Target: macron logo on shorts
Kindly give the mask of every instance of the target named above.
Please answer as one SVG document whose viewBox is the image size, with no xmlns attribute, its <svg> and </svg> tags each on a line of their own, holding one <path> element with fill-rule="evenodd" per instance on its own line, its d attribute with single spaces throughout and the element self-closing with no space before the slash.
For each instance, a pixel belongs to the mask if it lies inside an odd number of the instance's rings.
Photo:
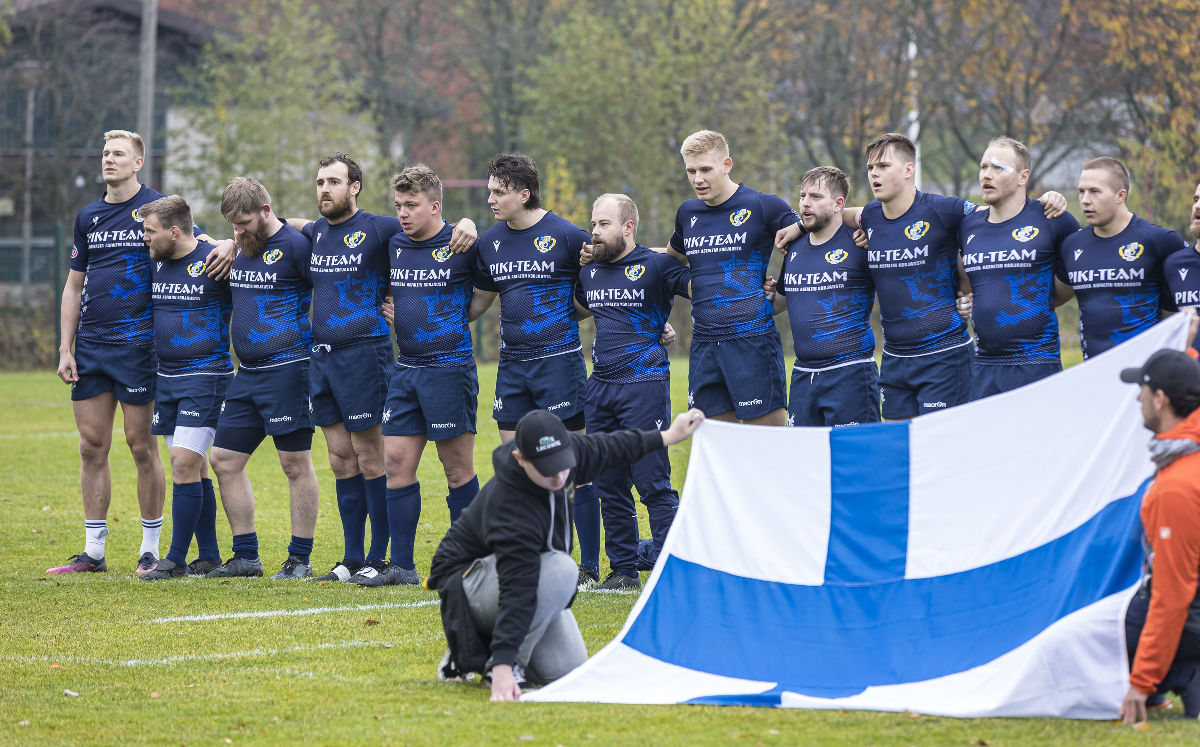
<svg viewBox="0 0 1200 747">
<path fill-rule="evenodd" d="M 927 403 L 923 403 L 922 407 L 929 409 L 941 409 L 949 407 L 945 402 L 929 402 Z"/>
<path fill-rule="evenodd" d="M 127 393 L 144 393 L 148 391 L 148 387 L 139 387 L 135 388 L 131 387 L 126 387 Z"/>
<path fill-rule="evenodd" d="M 557 409 L 561 409 L 561 408 L 570 406 L 571 403 L 569 401 L 565 401 L 545 408 L 549 411 L 553 411 Z"/>
<path fill-rule="evenodd" d="M 197 411 L 181 410 L 180 413 L 182 415 L 196 418 L 200 417 L 200 413 Z"/>
<path fill-rule="evenodd" d="M 739 407 L 745 407 L 750 406 L 759 405 L 763 404 L 763 400 L 755 398 L 757 399 L 746 401 L 739 401 L 738 404 Z"/>
<path fill-rule="evenodd" d="M 452 422 L 448 423 L 434 423 L 430 426 L 435 429 L 448 429 L 456 427 L 456 424 Z"/>
<path fill-rule="evenodd" d="M 368 418 L 370 417 L 370 413 L 362 413 L 353 415 L 346 417 L 347 420 L 358 420 Z"/>
<path fill-rule="evenodd" d="M 287 422 L 292 420 L 291 416 L 282 416 L 280 417 L 272 418 L 267 422 L 276 423 L 283 422 Z"/>
</svg>

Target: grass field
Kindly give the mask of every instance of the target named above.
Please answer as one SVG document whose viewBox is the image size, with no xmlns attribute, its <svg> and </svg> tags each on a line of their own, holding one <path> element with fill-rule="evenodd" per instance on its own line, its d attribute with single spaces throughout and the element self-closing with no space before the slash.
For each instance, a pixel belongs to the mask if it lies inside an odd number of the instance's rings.
<svg viewBox="0 0 1200 747">
<path fill-rule="evenodd" d="M 716 742 L 873 744 L 916 743 L 979 744 L 1197 742 L 1200 726 L 1154 718 L 1147 733 L 1104 722 L 1044 720 L 956 720 L 912 714 L 802 711 L 711 706 L 645 707 L 555 704 L 490 704 L 486 689 L 476 684 L 438 684 L 433 668 L 444 647 L 434 593 L 408 587 L 367 590 L 336 583 L 320 584 L 252 579 L 139 582 L 132 573 L 140 538 L 132 463 L 117 433 L 112 457 L 114 489 L 107 549 L 108 574 L 48 577 L 43 572 L 83 549 L 77 447 L 67 389 L 48 373 L 0 374 L 0 504 L 0 594 L 4 604 L 0 667 L 0 742 L 213 744 L 263 742 L 453 744 L 471 742 L 555 744 Z M 258 500 L 258 532 L 268 574 L 283 561 L 288 537 L 286 485 L 268 442 L 249 465 Z M 583 593 L 574 606 L 590 651 L 595 651 L 616 635 L 636 597 L 632 595 Z M 425 503 L 417 543 L 417 563 L 422 575 L 448 522 L 439 463 L 431 449 L 420 471 Z M 341 557 L 341 534 L 322 440 L 313 447 L 322 496 L 313 566 L 321 573 Z M 487 454 L 498 442 L 489 414 L 494 367 L 480 370 L 482 416 L 476 461 L 487 478 Z M 686 361 L 678 361 L 674 384 L 676 406 L 685 402 Z M 688 451 L 681 445 L 672 451 L 676 486 L 682 485 Z M 229 525 L 219 512 L 218 529 L 222 550 L 229 553 Z M 169 518 L 163 529 L 163 553 L 170 539 Z"/>
</svg>

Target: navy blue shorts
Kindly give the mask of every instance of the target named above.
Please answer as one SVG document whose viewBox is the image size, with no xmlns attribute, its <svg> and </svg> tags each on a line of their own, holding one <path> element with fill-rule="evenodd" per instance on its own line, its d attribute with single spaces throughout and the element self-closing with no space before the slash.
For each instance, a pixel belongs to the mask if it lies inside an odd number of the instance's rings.
<svg viewBox="0 0 1200 747">
<path fill-rule="evenodd" d="M 144 405 L 154 400 L 157 368 L 157 360 L 153 348 L 97 343 L 77 338 L 74 352 L 79 380 L 71 385 L 71 399 L 79 402 L 111 391 L 118 401 L 133 405 Z"/>
<path fill-rule="evenodd" d="M 605 537 L 605 550 L 613 569 L 630 576 L 637 576 L 639 538 L 637 514 L 631 489 L 634 485 L 646 507 L 652 538 L 659 549 L 673 522 L 679 503 L 678 495 L 671 485 L 671 469 L 667 449 L 656 449 L 632 464 L 606 469 L 592 482 L 600 499 Z M 589 433 L 611 432 L 624 429 L 663 430 L 671 425 L 670 381 L 646 381 L 622 384 L 599 381 L 593 376 L 586 385 L 586 417 Z"/>
<path fill-rule="evenodd" d="M 788 407 L 787 425 L 798 427 L 831 427 L 880 422 L 879 384 L 876 363 L 872 360 L 819 371 L 807 371 L 793 368 Z"/>
<path fill-rule="evenodd" d="M 784 372 L 782 347 L 778 334 L 772 333 L 717 342 L 698 342 L 693 340 L 690 353 L 689 386 L 689 406 L 700 409 L 709 417 L 732 411 L 741 420 L 756 418 L 786 407 L 786 382 Z"/>
<path fill-rule="evenodd" d="M 467 365 L 450 367 L 411 367 L 394 364 L 382 416 L 382 435 L 387 436 L 424 436 L 433 441 L 449 440 L 468 432 L 476 432 L 478 401 L 478 382 L 476 368 L 473 362 Z"/>
<path fill-rule="evenodd" d="M 390 337 L 371 344 L 333 350 L 321 345 L 313 346 L 309 366 L 310 388 L 309 403 L 313 424 L 323 427 L 343 423 L 346 430 L 352 432 L 368 430 L 381 422 L 392 358 L 392 347 Z"/>
<path fill-rule="evenodd" d="M 222 442 L 220 431 L 224 429 L 257 429 L 270 436 L 282 435 L 301 429 L 313 430 L 308 404 L 308 362 L 303 360 L 275 367 L 262 369 L 239 369 L 228 389 L 218 422 L 218 442 Z"/>
<path fill-rule="evenodd" d="M 883 353 L 880 369 L 880 394 L 883 418 L 887 420 L 906 419 L 967 403 L 970 397 L 971 365 L 974 346 L 969 344 L 952 349 L 917 357 L 899 357 Z"/>
<path fill-rule="evenodd" d="M 177 427 L 194 428 L 216 428 L 222 404 L 234 374 L 217 375 L 159 376 L 151 431 L 153 435 L 173 435 Z"/>
<path fill-rule="evenodd" d="M 581 352 L 573 352 L 526 361 L 501 361 L 498 368 L 493 415 L 501 430 L 515 430 L 516 424 L 524 414 L 535 409 L 546 409 L 559 417 L 572 430 L 582 430 L 584 415 L 584 389 L 587 377 L 586 368 Z"/>
<path fill-rule="evenodd" d="M 1062 370 L 1060 363 L 998 365 L 981 364 L 977 358 L 972 365 L 970 400 L 974 401 L 1004 392 L 1010 391 L 1050 376 Z"/>
</svg>

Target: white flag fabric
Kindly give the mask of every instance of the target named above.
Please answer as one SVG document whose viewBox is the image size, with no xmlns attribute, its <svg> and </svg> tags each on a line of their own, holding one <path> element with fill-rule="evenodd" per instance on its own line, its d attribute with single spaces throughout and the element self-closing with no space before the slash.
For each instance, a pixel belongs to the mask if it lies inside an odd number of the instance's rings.
<svg viewBox="0 0 1200 747">
<path fill-rule="evenodd" d="M 682 503 L 661 558 L 617 639 L 560 681 L 524 696 L 523 700 L 628 703 L 698 703 L 921 712 L 961 717 L 1038 716 L 1114 719 L 1129 682 L 1122 617 L 1142 572 L 1139 502 L 1153 475 L 1135 387 L 1118 381 L 1119 369 L 1142 364 L 1155 349 L 1184 347 L 1187 320 L 1178 315 L 1107 352 L 1029 387 L 910 421 L 834 429 L 773 429 L 706 421 L 693 438 Z"/>
</svg>

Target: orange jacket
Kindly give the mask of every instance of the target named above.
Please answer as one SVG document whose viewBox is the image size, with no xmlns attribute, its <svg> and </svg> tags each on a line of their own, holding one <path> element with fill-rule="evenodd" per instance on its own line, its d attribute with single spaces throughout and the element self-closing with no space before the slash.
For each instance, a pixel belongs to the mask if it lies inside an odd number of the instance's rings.
<svg viewBox="0 0 1200 747">
<path fill-rule="evenodd" d="M 1175 656 L 1200 579 L 1200 451 L 1177 458 L 1159 471 L 1144 498 L 1140 513 L 1147 540 L 1153 554 L 1150 605 L 1131 669 L 1130 683 L 1133 687 L 1147 694 L 1153 693 L 1166 674 Z M 1187 439 L 1200 443 L 1200 408 L 1174 428 L 1155 437 L 1159 439 Z"/>
</svg>

